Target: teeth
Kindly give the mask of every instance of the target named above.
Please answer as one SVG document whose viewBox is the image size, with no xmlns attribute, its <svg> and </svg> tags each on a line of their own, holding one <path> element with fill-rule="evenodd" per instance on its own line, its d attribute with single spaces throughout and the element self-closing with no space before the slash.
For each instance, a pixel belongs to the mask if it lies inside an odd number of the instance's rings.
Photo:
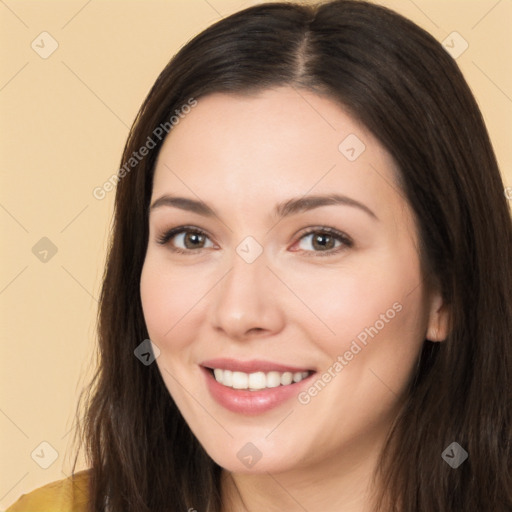
<svg viewBox="0 0 512 512">
<path fill-rule="evenodd" d="M 271 388 L 272 388 L 280 386 L 281 382 L 280 383 L 281 378 L 281 374 L 279 372 L 273 371 L 266 374 L 266 387 Z"/>
<path fill-rule="evenodd" d="M 219 369 L 213 369 L 214 375 L 217 382 L 233 389 L 248 389 L 252 391 L 268 388 L 274 388 L 282 385 L 284 386 L 299 382 L 309 376 L 309 371 L 299 372 L 282 372 L 272 371 L 267 373 L 261 372 L 257 372 L 249 374 L 244 372 L 234 371 Z"/>
<path fill-rule="evenodd" d="M 224 373 L 223 370 L 219 370 L 221 371 L 219 372 L 223 372 L 222 378 L 224 380 L 222 381 L 226 383 L 226 386 L 232 387 L 233 383 L 233 372 L 229 370 L 225 370 Z"/>
<path fill-rule="evenodd" d="M 232 387 L 235 389 L 247 389 L 248 387 L 249 378 L 248 374 L 241 372 L 234 371 L 232 377 Z"/>
<path fill-rule="evenodd" d="M 300 382 L 303 379 L 302 372 L 295 372 L 297 373 L 293 373 L 293 382 L 298 383 L 296 382 Z"/>
<path fill-rule="evenodd" d="M 292 383 L 293 381 L 293 374 L 290 372 L 286 372 L 282 374 L 280 378 L 280 384 L 283 385 L 288 385 Z"/>
<path fill-rule="evenodd" d="M 264 389 L 266 386 L 266 376 L 264 372 L 256 372 L 258 373 L 253 373 L 249 375 L 248 382 L 248 387 L 251 389 Z M 224 383 L 224 381 L 222 380 L 217 379 L 219 382 Z"/>
</svg>

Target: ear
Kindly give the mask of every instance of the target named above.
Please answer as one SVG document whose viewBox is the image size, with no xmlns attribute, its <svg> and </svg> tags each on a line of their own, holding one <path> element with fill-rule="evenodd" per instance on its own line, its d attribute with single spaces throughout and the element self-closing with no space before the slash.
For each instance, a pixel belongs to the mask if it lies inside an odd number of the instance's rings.
<svg viewBox="0 0 512 512">
<path fill-rule="evenodd" d="M 448 335 L 450 315 L 450 308 L 445 302 L 440 291 L 431 292 L 429 303 L 429 311 L 427 328 L 425 336 L 426 339 L 433 342 L 440 342 L 445 340 Z"/>
</svg>

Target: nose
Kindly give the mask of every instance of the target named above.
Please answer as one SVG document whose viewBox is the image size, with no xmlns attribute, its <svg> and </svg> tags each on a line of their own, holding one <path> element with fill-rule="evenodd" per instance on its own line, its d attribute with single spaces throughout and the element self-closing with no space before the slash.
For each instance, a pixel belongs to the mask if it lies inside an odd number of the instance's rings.
<svg viewBox="0 0 512 512">
<path fill-rule="evenodd" d="M 267 266 L 267 262 L 263 254 L 250 264 L 234 253 L 231 268 L 215 288 L 215 292 L 212 296 L 211 323 L 215 330 L 234 340 L 241 341 L 256 337 L 262 337 L 278 333 L 283 329 L 285 321 L 284 311 L 278 294 L 274 293 L 279 282 Z"/>
</svg>

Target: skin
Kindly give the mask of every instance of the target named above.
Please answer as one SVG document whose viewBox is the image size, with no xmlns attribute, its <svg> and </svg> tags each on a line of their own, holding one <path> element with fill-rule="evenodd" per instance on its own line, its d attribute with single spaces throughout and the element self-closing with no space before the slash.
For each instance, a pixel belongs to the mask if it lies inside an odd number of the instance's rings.
<svg viewBox="0 0 512 512">
<path fill-rule="evenodd" d="M 426 284 L 420 265 L 416 227 L 412 211 L 396 185 L 398 172 L 390 156 L 370 133 L 331 99 L 287 86 L 249 95 L 215 94 L 199 99 L 196 107 L 175 127 L 163 144 L 156 164 L 151 204 L 166 193 L 206 202 L 217 213 L 212 218 L 166 205 L 150 211 L 150 236 L 139 288 L 149 336 L 161 351 L 156 362 L 168 389 L 194 434 L 210 455 L 223 469 L 223 510 L 313 510 L 355 512 L 368 510 L 372 500 L 371 478 L 378 455 L 416 365 L 424 338 L 439 342 L 446 337 L 448 314 L 438 291 Z M 199 363 L 209 358 L 226 357 L 243 360 L 260 359 L 314 369 L 319 377 L 349 349 L 353 340 L 397 303 L 403 307 L 396 314 L 307 405 L 294 398 L 279 407 L 254 417 L 225 410 L 209 395 Z M 377 217 L 351 205 L 325 205 L 280 219 L 271 214 L 275 205 L 293 197 L 339 193 L 365 205 Z M 206 233 L 199 245 L 184 246 L 183 233 L 161 246 L 157 240 L 168 228 L 193 225 Z M 350 247 L 327 236 L 327 251 L 303 233 L 309 228 L 331 227 L 349 236 L 353 243 Z M 351 133 L 364 143 L 365 151 L 352 162 L 337 147 Z M 263 247 L 263 253 L 249 264 L 235 250 L 250 235 Z M 250 441 L 263 455 L 250 470 L 236 457 L 239 450 Z M 173 252 L 173 247 L 189 250 L 186 255 Z"/>
</svg>

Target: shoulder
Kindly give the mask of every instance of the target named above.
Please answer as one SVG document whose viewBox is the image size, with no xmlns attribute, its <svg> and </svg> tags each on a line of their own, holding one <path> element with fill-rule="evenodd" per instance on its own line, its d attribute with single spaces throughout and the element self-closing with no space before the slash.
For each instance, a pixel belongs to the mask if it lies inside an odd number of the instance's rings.
<svg viewBox="0 0 512 512">
<path fill-rule="evenodd" d="M 87 507 L 89 499 L 89 486 L 90 470 L 85 470 L 76 473 L 70 477 L 47 484 L 28 493 L 23 495 L 13 504 L 5 512 L 87 512 Z"/>
</svg>

